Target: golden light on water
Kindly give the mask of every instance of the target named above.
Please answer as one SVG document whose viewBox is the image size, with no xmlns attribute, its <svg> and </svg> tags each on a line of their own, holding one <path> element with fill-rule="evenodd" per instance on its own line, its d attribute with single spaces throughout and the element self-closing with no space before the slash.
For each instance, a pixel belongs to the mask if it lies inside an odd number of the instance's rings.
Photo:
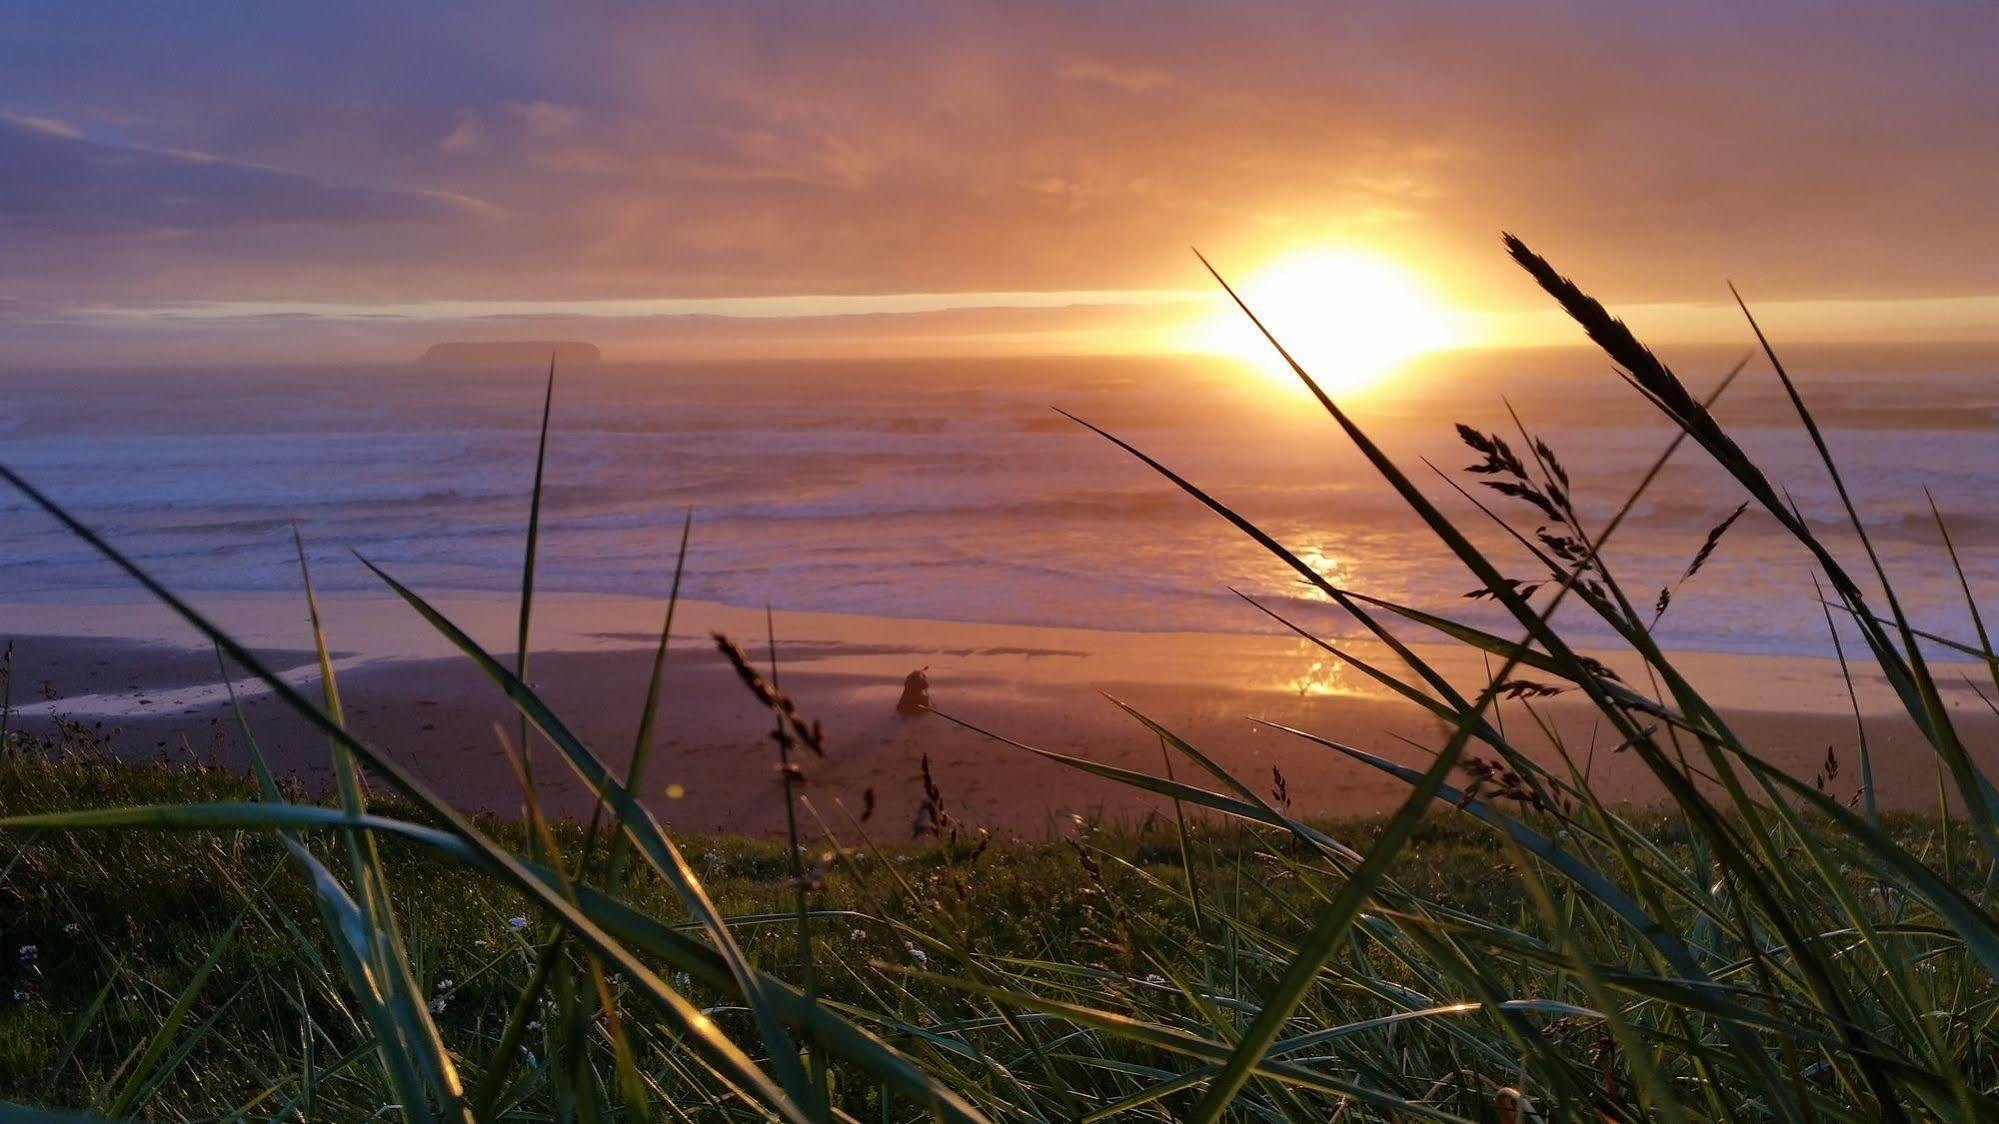
<svg viewBox="0 0 1999 1124">
<path fill-rule="evenodd" d="M 1310 660 L 1298 674 L 1288 679 L 1284 684 L 1286 691 L 1302 698 L 1344 695 L 1357 693 L 1349 682 L 1344 661 L 1323 655 L 1311 659 L 1312 652 L 1302 650 L 1308 646 L 1301 644 L 1301 654 Z"/>
<path fill-rule="evenodd" d="M 1465 325 L 1419 276 L 1386 258 L 1361 249 L 1295 250 L 1251 274 L 1236 287 L 1245 302 L 1300 364 L 1330 393 L 1351 392 L 1382 382 L 1410 359 L 1428 352 L 1463 344 L 1467 335 Z M 1296 378 L 1241 311 L 1230 306 L 1193 329 L 1190 349 L 1240 356 L 1288 382 Z"/>
</svg>

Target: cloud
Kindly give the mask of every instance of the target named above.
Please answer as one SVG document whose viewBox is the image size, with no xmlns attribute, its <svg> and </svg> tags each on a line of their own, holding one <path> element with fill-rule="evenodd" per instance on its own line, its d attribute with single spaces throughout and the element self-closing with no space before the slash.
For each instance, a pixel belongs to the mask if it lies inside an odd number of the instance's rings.
<svg viewBox="0 0 1999 1124">
<path fill-rule="evenodd" d="M 446 152 L 461 152 L 469 150 L 477 146 L 484 134 L 483 128 L 477 116 L 468 112 L 460 115 L 454 128 L 439 143 L 439 150 Z"/>
<path fill-rule="evenodd" d="M 1171 83 L 1171 77 L 1163 71 L 1147 67 L 1120 66 L 1092 60 L 1079 60 L 1064 64 L 1057 69 L 1057 76 L 1075 82 L 1101 85 L 1132 94 L 1144 93 L 1162 88 Z"/>
<path fill-rule="evenodd" d="M 536 0 L 367 7 L 363 12 L 287 4 L 206 17 L 144 8 L 113 22 L 66 4 L 0 18 L 13 51 L 0 130 L 0 295 L 76 305 L 260 299 L 368 303 L 1091 289 L 1176 289 L 1205 283 L 1188 243 L 1236 274 L 1304 244 L 1354 241 L 1402 259 L 1466 305 L 1497 310 L 1541 303 L 1497 249 L 1497 231 L 1512 228 L 1610 302 L 1712 300 L 1732 276 L 1763 300 L 1999 294 L 1999 84 L 1990 81 L 1999 7 L 1959 0 L 1907 12 L 1805 0 L 1609 5 L 1582 0 L 1379 2 L 1148 0 L 1141 20 L 1125 5 L 947 2 L 663 4 L 606 0 L 549 17 Z M 204 82 L 187 82 L 185 57 L 204 51 Z"/>
<path fill-rule="evenodd" d="M 34 132 L 53 137 L 72 139 L 81 139 L 83 134 L 71 125 L 50 118 L 0 111 L 0 121 Z"/>
<path fill-rule="evenodd" d="M 534 101 L 525 103 L 510 103 L 505 106 L 506 110 L 525 126 L 532 135 L 541 138 L 550 138 L 562 136 L 574 130 L 582 116 L 574 108 L 558 105 L 548 101 Z"/>
<path fill-rule="evenodd" d="M 420 190 L 336 185 L 297 172 L 222 159 L 204 153 L 102 143 L 56 121 L 0 115 L 0 164 L 9 170 L 0 179 L 0 227 L 76 234 L 160 234 L 273 225 L 353 226 L 449 223 L 477 211 L 483 206 L 473 199 Z"/>
<path fill-rule="evenodd" d="M 782 320 L 1016 309 L 1110 308 L 1164 306 L 1211 301 L 1215 295 L 1206 289 L 1190 291 L 1054 291 L 799 295 L 753 298 L 676 298 L 597 300 L 473 301 L 434 301 L 394 304 L 261 301 L 217 302 L 182 301 L 156 305 L 64 309 L 62 314 L 78 322 L 207 320 L 224 321 L 285 316 L 322 320 L 391 320 L 437 322 L 520 317 L 567 317 L 579 319 L 625 319 L 697 317 L 755 320 Z"/>
</svg>

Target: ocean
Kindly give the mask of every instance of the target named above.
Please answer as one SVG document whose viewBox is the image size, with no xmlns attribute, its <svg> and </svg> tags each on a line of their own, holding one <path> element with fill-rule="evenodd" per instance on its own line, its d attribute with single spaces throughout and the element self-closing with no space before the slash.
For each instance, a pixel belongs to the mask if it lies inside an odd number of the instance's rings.
<svg viewBox="0 0 1999 1124">
<path fill-rule="evenodd" d="M 1502 627 L 1493 607 L 1464 597 L 1475 584 L 1297 387 L 1231 363 L 1175 358 L 978 359 L 597 364 L 557 372 L 539 580 L 545 590 L 665 595 L 683 514 L 694 513 L 684 595 L 731 604 L 900 617 L 1143 631 L 1262 632 L 1278 627 L 1229 592 L 1239 588 L 1334 636 L 1354 629 L 1281 564 L 1130 456 L 1055 412 L 1057 406 L 1124 437 L 1250 517 L 1344 587 Z M 0 457 L 182 591 L 296 590 L 290 524 L 299 520 L 322 589 L 374 588 L 355 550 L 420 590 L 514 590 L 519 578 L 544 371 L 390 366 L 7 372 L 0 375 Z M 1791 361 L 1907 608 L 1922 626 L 1969 636 L 1962 595 L 1929 513 L 1926 486 L 1945 515 L 1982 607 L 1999 617 L 1999 522 L 1989 502 L 1999 484 L 1999 368 L 1989 356 L 1820 350 Z M 1578 350 L 1436 355 L 1351 400 L 1351 411 L 1447 510 L 1484 520 L 1424 463 L 1443 470 L 1530 533 L 1548 520 L 1459 470 L 1477 459 L 1452 430 L 1460 420 L 1522 444 L 1507 406 L 1561 457 L 1586 520 L 1599 527 L 1671 438 L 1669 427 L 1598 358 Z M 1830 655 L 1825 616 L 1812 598 L 1809 559 L 1767 516 L 1752 509 L 1675 599 L 1657 630 L 1668 647 L 1708 651 Z M 1643 498 L 1607 553 L 1617 577 L 1646 602 L 1683 572 L 1707 533 L 1745 497 L 1689 444 Z M 1827 478 L 1767 366 L 1755 361 L 1716 410 L 1859 575 L 1868 569 Z M 0 497 L 0 601 L 56 601 L 129 583 L 51 521 L 11 493 Z M 1697 394 L 1711 388 L 1736 354 L 1704 349 L 1670 357 Z M 1507 574 L 1537 577 L 1520 549 L 1483 530 Z M 1568 613 L 1585 638 L 1608 634 Z"/>
</svg>

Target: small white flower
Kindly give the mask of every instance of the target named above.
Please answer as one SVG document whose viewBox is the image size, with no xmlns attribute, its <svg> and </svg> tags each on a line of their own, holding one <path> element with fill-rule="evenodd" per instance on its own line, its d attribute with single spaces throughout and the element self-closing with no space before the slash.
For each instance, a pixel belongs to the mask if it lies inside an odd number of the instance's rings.
<svg viewBox="0 0 1999 1124">
<path fill-rule="evenodd" d="M 483 948 L 489 946 L 489 941 L 484 938 L 479 938 L 474 941 L 475 947 Z"/>
<path fill-rule="evenodd" d="M 507 923 L 510 928 L 516 932 L 524 930 L 527 925 L 527 918 L 520 916 L 509 918 Z"/>
<path fill-rule="evenodd" d="M 434 1015 L 443 1013 L 446 1009 L 448 1005 L 448 999 L 440 997 L 430 1003 L 429 1008 L 430 1012 Z"/>
<path fill-rule="evenodd" d="M 850 931 L 850 939 L 857 941 L 864 940 L 866 935 L 864 930 L 857 928 Z"/>
<path fill-rule="evenodd" d="M 65 925 L 63 930 L 65 934 L 74 935 L 80 932 L 81 928 L 80 923 L 72 922 Z"/>
<path fill-rule="evenodd" d="M 30 998 L 30 993 L 22 989 L 16 989 L 13 993 L 13 999 L 18 1002 L 24 1002 Z"/>
<path fill-rule="evenodd" d="M 436 986 L 438 991 L 450 991 L 454 985 L 454 981 L 448 978 L 439 981 Z"/>
<path fill-rule="evenodd" d="M 538 1020 L 531 1020 L 527 1025 L 526 1029 L 530 1031 L 539 1031 L 543 1024 Z"/>
<path fill-rule="evenodd" d="M 36 959 L 38 955 L 38 946 L 33 944 L 21 945 L 18 951 L 19 959 L 24 962 L 30 962 Z"/>
<path fill-rule="evenodd" d="M 1164 985 L 1165 981 L 1163 977 L 1158 973 L 1149 974 L 1144 978 L 1143 982 L 1149 985 L 1158 986 Z"/>
<path fill-rule="evenodd" d="M 918 963 L 927 965 L 927 954 L 924 950 L 917 948 L 915 945 L 911 944 L 906 947 L 911 955 Z"/>
</svg>

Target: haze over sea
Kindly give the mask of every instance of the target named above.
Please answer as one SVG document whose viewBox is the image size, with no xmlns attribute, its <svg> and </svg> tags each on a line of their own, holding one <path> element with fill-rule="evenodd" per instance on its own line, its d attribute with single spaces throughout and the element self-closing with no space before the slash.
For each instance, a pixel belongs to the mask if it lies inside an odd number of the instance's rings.
<svg viewBox="0 0 1999 1124">
<path fill-rule="evenodd" d="M 1474 585 L 1298 389 L 1232 362 L 1183 358 L 984 359 L 580 365 L 558 372 L 539 578 L 543 590 L 664 595 L 684 510 L 696 513 L 685 594 L 725 603 L 896 617 L 1144 631 L 1261 632 L 1277 627 L 1229 593 L 1230 585 L 1297 611 L 1301 622 L 1336 636 L 1352 627 L 1265 553 L 1134 460 L 1049 409 L 1057 405 L 1123 436 L 1260 523 L 1340 585 L 1498 626 L 1496 611 L 1462 596 Z M 12 371 L 0 376 L 0 439 L 9 462 L 180 590 L 294 591 L 298 587 L 288 521 L 300 519 L 322 589 L 379 589 L 347 550 L 352 547 L 423 591 L 517 589 L 543 370 L 407 367 Z M 1987 613 L 1999 612 L 1999 522 L 1988 510 L 1999 483 L 1999 366 L 1989 354 L 1793 349 L 1789 357 L 1913 617 L 1955 635 L 1963 601 L 1924 501 L 1926 485 L 1944 512 Z M 1475 486 L 1450 421 L 1461 420 L 1519 441 L 1504 401 L 1563 459 L 1586 518 L 1598 527 L 1670 439 L 1670 428 L 1595 358 L 1578 350 L 1435 355 L 1351 401 L 1352 412 L 1452 507 L 1466 506 L 1417 459 L 1427 457 L 1530 531 L 1533 511 Z M 1681 650 L 1829 656 L 1831 649 L 1800 551 L 1753 510 L 1663 618 L 1662 639 Z M 1615 574 L 1645 599 L 1676 579 L 1709 531 L 1744 498 L 1699 456 L 1682 454 L 1654 487 L 1609 551 Z M 1848 541 L 1836 495 L 1768 369 L 1758 360 L 1720 402 L 1717 414 L 1833 541 Z M 81 544 L 12 494 L 0 498 L 0 601 L 52 603 L 129 585 Z M 1686 348 L 1667 357 L 1702 394 L 1739 353 Z M 1516 546 L 1499 554 L 1516 577 L 1538 577 Z"/>
</svg>

